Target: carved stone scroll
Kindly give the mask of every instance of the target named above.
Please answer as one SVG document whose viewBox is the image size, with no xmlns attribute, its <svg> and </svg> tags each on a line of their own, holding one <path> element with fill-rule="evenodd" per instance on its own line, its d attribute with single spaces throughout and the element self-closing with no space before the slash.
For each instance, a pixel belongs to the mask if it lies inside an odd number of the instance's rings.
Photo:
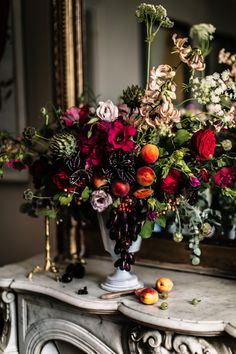
<svg viewBox="0 0 236 354">
<path fill-rule="evenodd" d="M 14 293 L 6 290 L 1 293 L 0 303 L 0 307 L 3 318 L 3 327 L 0 340 L 0 353 L 8 354 L 18 354 L 17 335 L 17 327 L 16 312 L 15 297 Z"/>
<path fill-rule="evenodd" d="M 171 332 L 167 332 L 156 330 L 154 330 L 140 326 L 136 326 L 129 332 L 128 339 L 128 343 L 130 354 L 232 354 L 236 353 L 236 338 L 235 340 L 224 337 L 203 338 L 186 335 L 181 335 Z"/>
</svg>

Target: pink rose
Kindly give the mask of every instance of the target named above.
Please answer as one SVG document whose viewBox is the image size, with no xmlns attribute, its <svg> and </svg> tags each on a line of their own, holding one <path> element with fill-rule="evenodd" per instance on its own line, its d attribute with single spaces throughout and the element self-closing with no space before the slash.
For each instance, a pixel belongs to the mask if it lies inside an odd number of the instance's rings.
<svg viewBox="0 0 236 354">
<path fill-rule="evenodd" d="M 67 109 L 66 112 L 64 112 L 61 118 L 64 122 L 67 127 L 68 127 L 72 126 L 75 122 L 79 121 L 83 124 L 88 115 L 88 108 L 85 106 L 81 106 L 83 107 L 72 107 Z"/>
</svg>

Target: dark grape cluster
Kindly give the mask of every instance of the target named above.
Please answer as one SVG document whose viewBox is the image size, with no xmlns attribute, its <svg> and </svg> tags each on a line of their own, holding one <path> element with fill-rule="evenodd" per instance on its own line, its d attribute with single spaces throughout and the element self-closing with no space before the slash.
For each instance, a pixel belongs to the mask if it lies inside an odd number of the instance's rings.
<svg viewBox="0 0 236 354">
<path fill-rule="evenodd" d="M 65 271 L 63 275 L 61 276 L 60 281 L 64 283 L 68 283 L 72 281 L 74 277 L 79 279 L 84 277 L 85 273 L 85 268 L 81 262 L 76 262 L 78 263 L 71 263 L 67 266 Z"/>
<path fill-rule="evenodd" d="M 118 267 L 122 270 L 130 271 L 131 267 L 135 260 L 134 258 L 134 254 L 129 252 L 129 249 L 133 241 L 136 241 L 141 229 L 141 225 L 137 223 L 137 207 L 132 199 L 126 197 L 120 205 L 118 209 L 111 211 L 109 219 L 107 223 L 107 228 L 110 229 L 109 234 L 111 239 L 116 241 L 114 250 L 115 254 L 120 255 L 120 258 L 115 262 L 114 266 Z"/>
</svg>

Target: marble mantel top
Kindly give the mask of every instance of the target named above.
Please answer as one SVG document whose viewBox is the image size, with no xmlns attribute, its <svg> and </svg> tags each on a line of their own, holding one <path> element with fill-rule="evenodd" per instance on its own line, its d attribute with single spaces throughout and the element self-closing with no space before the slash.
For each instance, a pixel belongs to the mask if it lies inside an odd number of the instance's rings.
<svg viewBox="0 0 236 354">
<path fill-rule="evenodd" d="M 45 295 L 88 312 L 99 314 L 119 313 L 134 321 L 153 328 L 163 329 L 187 334 L 200 335 L 218 335 L 225 332 L 236 338 L 236 280 L 215 277 L 180 271 L 167 270 L 156 267 L 137 265 L 133 267 L 134 271 L 147 287 L 153 287 L 156 279 L 163 276 L 172 278 L 175 286 L 167 301 L 169 306 L 165 312 L 159 308 L 162 300 L 153 305 L 142 305 L 134 295 L 125 296 L 105 301 L 99 297 L 106 292 L 99 287 L 105 276 L 112 272 L 113 267 L 111 261 L 105 259 L 93 258 L 87 259 L 86 276 L 82 279 L 74 279 L 71 283 L 65 284 L 56 281 L 53 275 L 36 274 L 31 281 L 27 279 L 26 274 L 36 265 L 42 265 L 42 258 L 38 256 L 20 263 L 5 266 L 0 268 L 0 287 L 4 289 L 12 289 L 17 292 L 35 293 Z M 86 286 L 88 290 L 88 295 L 78 295 L 77 290 Z M 193 297 L 202 300 L 196 305 L 190 304 Z"/>
</svg>

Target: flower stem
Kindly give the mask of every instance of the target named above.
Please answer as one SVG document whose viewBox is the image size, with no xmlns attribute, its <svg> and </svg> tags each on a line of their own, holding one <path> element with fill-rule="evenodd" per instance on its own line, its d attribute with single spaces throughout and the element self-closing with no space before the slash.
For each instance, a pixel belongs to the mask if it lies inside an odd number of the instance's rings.
<svg viewBox="0 0 236 354">
<path fill-rule="evenodd" d="M 146 91 L 148 88 L 149 83 L 150 69 L 151 53 L 151 42 L 149 39 L 148 43 L 147 56 L 147 68 L 146 79 L 147 77 L 146 82 Z"/>
</svg>

